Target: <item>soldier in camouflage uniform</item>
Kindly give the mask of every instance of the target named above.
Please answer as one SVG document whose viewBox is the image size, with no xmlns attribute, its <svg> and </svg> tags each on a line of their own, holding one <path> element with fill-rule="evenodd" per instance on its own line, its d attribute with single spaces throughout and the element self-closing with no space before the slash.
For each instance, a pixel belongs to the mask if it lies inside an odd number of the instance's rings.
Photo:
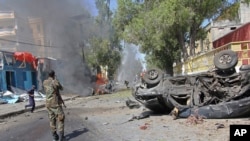
<svg viewBox="0 0 250 141">
<path fill-rule="evenodd" d="M 50 124 L 50 126 L 54 140 L 58 141 L 56 140 L 62 141 L 64 138 L 64 123 L 65 115 L 63 111 L 62 105 L 63 101 L 59 92 L 59 90 L 63 90 L 63 88 L 60 83 L 55 77 L 55 73 L 52 69 L 49 73 L 49 75 L 48 79 L 44 80 L 43 85 L 46 95 L 46 106 L 48 113 Z M 58 128 L 59 137 L 57 133 L 57 126 Z"/>
</svg>

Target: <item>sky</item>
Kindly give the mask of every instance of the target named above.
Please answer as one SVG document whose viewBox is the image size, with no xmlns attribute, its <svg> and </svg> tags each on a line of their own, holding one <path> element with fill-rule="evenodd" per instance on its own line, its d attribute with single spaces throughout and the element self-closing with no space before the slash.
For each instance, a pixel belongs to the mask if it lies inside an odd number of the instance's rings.
<svg viewBox="0 0 250 141">
<path fill-rule="evenodd" d="M 98 14 L 98 10 L 96 8 L 95 4 L 95 0 L 82 0 L 82 3 L 88 5 L 87 9 L 91 12 L 92 15 L 96 16 Z M 110 0 L 110 7 L 112 11 L 116 9 L 117 7 L 117 0 Z"/>
</svg>

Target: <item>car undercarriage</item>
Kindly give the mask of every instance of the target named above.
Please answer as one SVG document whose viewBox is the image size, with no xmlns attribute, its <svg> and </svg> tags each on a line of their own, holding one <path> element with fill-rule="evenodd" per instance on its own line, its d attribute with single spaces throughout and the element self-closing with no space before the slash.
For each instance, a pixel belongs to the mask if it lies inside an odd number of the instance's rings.
<svg viewBox="0 0 250 141">
<path fill-rule="evenodd" d="M 249 81 L 250 75 L 250 69 L 249 65 L 242 66 L 239 72 L 236 72 L 235 67 L 238 61 L 237 54 L 230 50 L 224 50 L 215 55 L 214 60 L 215 69 L 205 72 L 193 75 L 175 76 L 173 77 L 167 76 L 159 69 L 149 69 L 142 78 L 141 82 L 137 83 L 133 88 L 132 94 L 136 100 L 143 104 L 147 108 L 153 111 L 174 114 L 176 117 L 185 118 L 191 115 L 198 115 L 207 118 L 232 118 L 250 116 L 250 85 Z"/>
</svg>

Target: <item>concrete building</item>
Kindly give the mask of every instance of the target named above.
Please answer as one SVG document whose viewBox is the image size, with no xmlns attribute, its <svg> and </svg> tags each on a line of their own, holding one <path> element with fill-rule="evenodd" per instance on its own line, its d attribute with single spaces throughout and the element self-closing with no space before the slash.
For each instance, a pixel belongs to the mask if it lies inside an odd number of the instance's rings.
<svg viewBox="0 0 250 141">
<path fill-rule="evenodd" d="M 10 51 L 15 51 L 13 52 L 20 51 L 28 51 L 32 53 L 36 53 L 35 50 L 36 47 L 32 45 L 33 43 L 31 32 L 31 31 L 28 25 L 28 20 L 25 18 L 18 16 L 18 14 L 13 11 L 0 11 L 0 48 L 1 50 Z"/>
<path fill-rule="evenodd" d="M 203 40 L 196 42 L 197 46 L 195 50 L 196 55 L 192 56 L 185 61 L 174 66 L 174 75 L 193 74 L 203 72 L 214 68 L 213 60 L 216 53 L 220 52 L 221 50 L 225 50 L 230 49 L 238 53 L 238 63 L 236 67 L 236 71 L 239 71 L 239 67 L 242 65 L 250 65 L 250 34 L 249 36 L 250 30 L 250 5 L 245 4 L 240 2 L 239 5 L 238 18 L 235 18 L 235 20 L 222 20 L 219 18 L 208 24 L 205 28 L 207 32 L 207 37 Z"/>
<path fill-rule="evenodd" d="M 212 44 L 212 42 L 213 42 L 218 39 L 235 30 L 245 24 L 249 22 L 250 22 L 250 5 L 248 5 L 244 3 L 240 2 L 239 5 L 238 18 L 235 18 L 235 20 L 231 20 L 225 19 L 227 20 L 221 20 L 219 17 L 204 27 L 206 29 L 207 33 L 207 37 L 203 40 L 196 41 L 196 44 L 197 46 L 195 50 L 195 53 L 198 55 L 205 52 L 210 51 L 214 48 Z"/>
<path fill-rule="evenodd" d="M 44 23 L 42 19 L 40 18 L 28 18 L 30 28 L 31 28 L 32 35 L 34 42 L 37 46 L 37 53 L 36 55 L 40 57 L 45 57 L 47 53 L 46 54 L 45 43 L 45 38 L 44 27 Z"/>
</svg>

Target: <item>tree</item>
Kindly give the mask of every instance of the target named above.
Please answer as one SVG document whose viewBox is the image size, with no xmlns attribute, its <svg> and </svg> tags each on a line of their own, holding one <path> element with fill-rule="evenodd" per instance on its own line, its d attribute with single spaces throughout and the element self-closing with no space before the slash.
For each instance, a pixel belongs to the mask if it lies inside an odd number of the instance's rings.
<svg viewBox="0 0 250 141">
<path fill-rule="evenodd" d="M 160 69 L 165 69 L 170 74 L 174 73 L 172 65 L 174 61 L 180 61 L 181 58 L 187 59 L 188 55 L 187 50 L 187 44 L 190 49 L 189 55 L 194 55 L 195 41 L 205 38 L 206 31 L 202 27 L 202 22 L 206 19 L 214 19 L 234 3 L 239 2 L 239 0 L 234 0 L 232 3 L 228 1 L 224 0 L 221 1 L 217 0 L 146 0 L 142 1 L 144 2 L 132 0 L 118 0 L 118 8 L 115 14 L 113 22 L 120 38 L 128 42 L 141 46 L 141 50 L 147 55 L 147 61 L 157 65 Z M 245 2 L 249 2 L 249 0 L 245 0 Z"/>
<path fill-rule="evenodd" d="M 112 16 L 112 11 L 111 11 L 109 6 L 110 4 L 110 0 L 97 0 L 95 1 L 98 11 L 98 17 L 97 15 L 95 25 L 96 29 L 98 29 L 96 35 L 89 39 L 89 45 L 86 49 L 85 55 L 88 62 L 90 66 L 107 66 L 108 68 L 108 75 L 109 79 L 113 79 L 114 75 L 114 74 L 119 67 L 121 59 L 121 54 L 120 52 L 122 48 L 121 47 L 118 37 L 111 24 Z"/>
<path fill-rule="evenodd" d="M 161 1 L 146 1 L 143 3 L 138 3 L 131 0 L 126 1 L 118 0 L 118 7 L 117 12 L 113 21 L 114 25 L 119 32 L 120 37 L 127 41 L 141 46 L 141 51 L 148 55 L 148 61 L 153 62 L 151 63 L 156 63 L 159 68 L 165 69 L 168 73 L 172 74 L 172 65 L 174 58 L 176 58 L 178 52 L 178 42 L 173 36 L 172 32 L 174 32 L 170 25 L 173 25 L 173 20 L 171 20 L 172 17 L 168 15 L 164 15 L 162 12 L 157 10 L 157 8 L 161 9 L 166 13 L 173 12 L 172 8 L 161 7 Z M 162 61 L 156 61 L 160 59 Z"/>
</svg>

